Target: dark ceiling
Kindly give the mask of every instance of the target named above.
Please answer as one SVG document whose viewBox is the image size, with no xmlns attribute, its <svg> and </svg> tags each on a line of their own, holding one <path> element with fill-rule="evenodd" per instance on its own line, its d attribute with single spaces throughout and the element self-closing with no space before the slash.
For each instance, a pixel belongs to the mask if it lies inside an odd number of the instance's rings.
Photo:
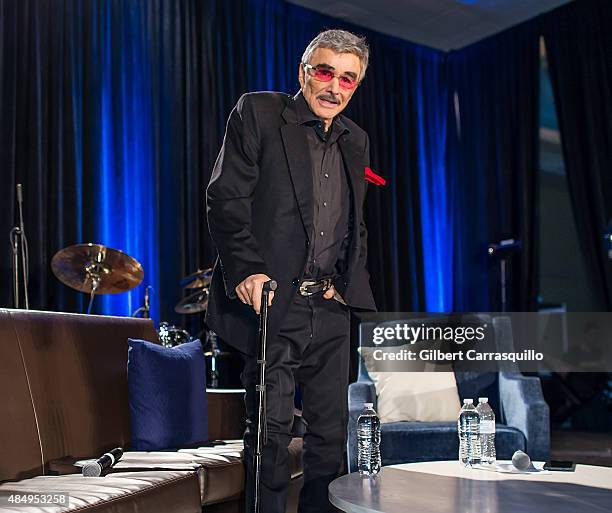
<svg viewBox="0 0 612 513">
<path fill-rule="evenodd" d="M 548 11 L 571 0 L 374 0 L 356 0 L 346 1 L 324 0 L 289 0 L 290 2 L 354 24 L 420 44 L 446 51 L 463 47 Z"/>
</svg>

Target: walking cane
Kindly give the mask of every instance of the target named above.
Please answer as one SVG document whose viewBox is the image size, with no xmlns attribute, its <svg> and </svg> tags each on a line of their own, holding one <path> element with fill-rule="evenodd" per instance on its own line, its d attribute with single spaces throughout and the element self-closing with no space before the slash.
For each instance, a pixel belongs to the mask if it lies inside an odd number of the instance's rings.
<svg viewBox="0 0 612 513">
<path fill-rule="evenodd" d="M 257 433 L 255 456 L 255 482 L 254 505 L 254 513 L 259 513 L 260 509 L 260 482 L 261 462 L 263 446 L 267 440 L 266 405 L 266 385 L 265 381 L 266 363 L 266 346 L 267 328 L 268 300 L 270 291 L 275 291 L 277 287 L 277 283 L 273 279 L 263 283 L 261 302 L 259 325 L 259 353 L 257 362 L 259 369 L 259 383 L 256 388 L 258 395 L 258 410 Z"/>
</svg>

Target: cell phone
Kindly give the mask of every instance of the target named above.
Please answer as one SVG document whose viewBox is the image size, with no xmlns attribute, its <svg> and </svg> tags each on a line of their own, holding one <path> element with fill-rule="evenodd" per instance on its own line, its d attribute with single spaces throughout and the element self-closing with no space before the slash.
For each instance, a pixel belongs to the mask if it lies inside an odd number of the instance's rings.
<svg viewBox="0 0 612 513">
<path fill-rule="evenodd" d="M 571 472 L 575 471 L 575 466 L 576 466 L 575 462 L 570 461 L 556 460 L 549 460 L 544 464 L 543 469 L 553 471 L 562 471 Z"/>
</svg>

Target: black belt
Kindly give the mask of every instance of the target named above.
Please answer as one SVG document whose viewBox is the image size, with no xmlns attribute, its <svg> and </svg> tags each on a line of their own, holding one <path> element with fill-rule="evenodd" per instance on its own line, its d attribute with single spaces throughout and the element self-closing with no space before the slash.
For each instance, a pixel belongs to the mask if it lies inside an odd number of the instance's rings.
<svg viewBox="0 0 612 513">
<path fill-rule="evenodd" d="M 311 296 L 315 294 L 323 293 L 332 288 L 335 277 L 330 277 L 316 280 L 312 279 L 304 279 L 299 282 L 298 290 L 300 295 L 305 296 Z"/>
</svg>

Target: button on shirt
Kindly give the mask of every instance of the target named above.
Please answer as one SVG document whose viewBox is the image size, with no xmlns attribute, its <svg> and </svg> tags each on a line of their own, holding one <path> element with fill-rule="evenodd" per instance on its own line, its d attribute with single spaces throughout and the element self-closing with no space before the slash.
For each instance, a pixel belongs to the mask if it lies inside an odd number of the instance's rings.
<svg viewBox="0 0 612 513">
<path fill-rule="evenodd" d="M 343 259 L 346 246 L 343 242 L 348 236 L 350 197 L 344 164 L 338 142 L 338 138 L 349 131 L 341 120 L 335 119 L 326 133 L 324 129 L 324 124 L 310 109 L 301 92 L 295 97 L 299 124 L 309 127 L 307 135 L 312 170 L 314 203 L 313 233 L 304 277 L 317 279 L 335 274 L 337 260 Z"/>
</svg>

